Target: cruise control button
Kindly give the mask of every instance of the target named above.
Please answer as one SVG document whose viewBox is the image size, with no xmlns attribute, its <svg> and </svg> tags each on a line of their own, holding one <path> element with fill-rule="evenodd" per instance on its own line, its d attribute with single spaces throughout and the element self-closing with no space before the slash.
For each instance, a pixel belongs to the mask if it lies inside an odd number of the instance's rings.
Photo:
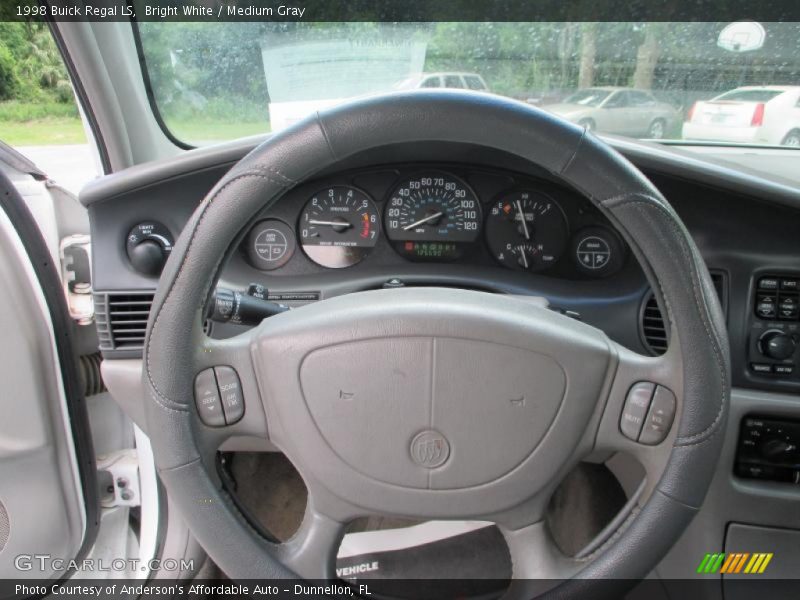
<svg viewBox="0 0 800 600">
<path fill-rule="evenodd" d="M 621 417 L 620 426 L 621 433 L 632 440 L 637 441 L 647 414 L 649 406 L 655 390 L 655 384 L 647 382 L 640 382 L 632 386 L 627 396 Z"/>
<path fill-rule="evenodd" d="M 212 368 L 208 368 L 198 374 L 195 380 L 195 400 L 199 415 L 202 422 L 209 426 L 218 427 L 226 425 L 216 379 Z"/>
<path fill-rule="evenodd" d="M 237 373 L 233 368 L 226 366 L 215 367 L 215 371 L 223 410 L 226 423 L 230 425 L 241 419 L 244 413 L 244 402 L 240 382 Z"/>
<path fill-rule="evenodd" d="M 671 390 L 662 386 L 658 385 L 655 390 L 651 404 L 638 441 L 641 443 L 649 445 L 656 445 L 660 443 L 665 439 L 674 419 L 676 408 L 676 400 L 674 395 Z"/>
</svg>

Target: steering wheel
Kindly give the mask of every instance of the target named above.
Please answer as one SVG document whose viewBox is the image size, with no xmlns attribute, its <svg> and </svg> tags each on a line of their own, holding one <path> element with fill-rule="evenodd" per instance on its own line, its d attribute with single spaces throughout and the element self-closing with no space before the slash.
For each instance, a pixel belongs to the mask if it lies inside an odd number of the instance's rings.
<svg viewBox="0 0 800 600">
<path fill-rule="evenodd" d="M 333 578 L 337 549 L 349 520 L 373 514 L 429 519 L 485 520 L 496 523 L 507 541 L 515 580 L 549 580 L 534 590 L 512 585 L 508 593 L 528 597 L 534 591 L 596 594 L 602 579 L 629 582 L 645 577 L 672 546 L 701 505 L 718 461 L 727 413 L 730 373 L 728 344 L 719 304 L 700 254 L 674 210 L 639 170 L 587 131 L 533 107 L 496 96 L 465 92 L 415 92 L 373 97 L 322 112 L 266 140 L 228 172 L 201 203 L 180 236 L 161 278 L 148 325 L 144 362 L 149 433 L 160 478 L 199 542 L 223 571 L 234 580 L 292 577 Z M 621 346 L 595 328 L 531 302 L 478 291 L 430 288 L 365 291 L 328 299 L 269 318 L 250 331 L 226 340 L 211 339 L 203 333 L 204 309 L 224 256 L 253 217 L 297 184 L 349 156 L 387 145 L 430 140 L 472 144 L 504 151 L 541 166 L 581 192 L 607 216 L 631 246 L 661 302 L 672 334 L 669 351 L 661 357 L 643 357 Z M 294 537 L 282 545 L 264 539 L 243 518 L 215 472 L 215 452 L 231 436 L 264 437 L 286 454 L 303 477 L 309 493 L 305 518 Z M 548 500 L 562 477 L 584 457 L 596 451 L 629 453 L 642 464 L 646 479 L 624 513 L 590 549 L 572 558 L 560 553 L 543 521 Z M 234 369 L 245 415 L 230 426 L 209 427 L 199 418 L 195 387 L 203 373 L 216 366 Z"/>
</svg>

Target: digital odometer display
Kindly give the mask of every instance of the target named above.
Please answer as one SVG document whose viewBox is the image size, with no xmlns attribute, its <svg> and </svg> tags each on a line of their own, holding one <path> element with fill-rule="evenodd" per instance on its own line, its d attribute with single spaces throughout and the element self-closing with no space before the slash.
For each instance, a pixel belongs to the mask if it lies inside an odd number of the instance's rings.
<svg viewBox="0 0 800 600">
<path fill-rule="evenodd" d="M 477 241 L 481 231 L 482 215 L 480 204 L 475 194 L 464 182 L 450 174 L 435 172 L 420 174 L 402 181 L 394 189 L 387 203 L 385 215 L 385 228 L 388 237 L 402 254 L 413 259 L 454 259 L 459 257 L 465 245 Z"/>
</svg>

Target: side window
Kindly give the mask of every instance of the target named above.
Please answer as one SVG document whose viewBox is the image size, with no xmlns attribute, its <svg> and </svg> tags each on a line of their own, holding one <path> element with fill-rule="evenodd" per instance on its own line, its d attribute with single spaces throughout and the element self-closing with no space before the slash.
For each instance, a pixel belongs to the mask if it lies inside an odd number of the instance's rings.
<svg viewBox="0 0 800 600">
<path fill-rule="evenodd" d="M 463 88 L 464 86 L 461 79 L 458 75 L 445 75 L 445 88 Z"/>
<path fill-rule="evenodd" d="M 464 78 L 467 88 L 473 90 L 485 90 L 486 86 L 480 78 L 474 75 L 465 75 Z"/>
<path fill-rule="evenodd" d="M 649 94 L 644 92 L 631 91 L 633 92 L 628 92 L 628 94 L 631 106 L 651 106 L 656 103 L 655 99 Z"/>
<path fill-rule="evenodd" d="M 605 108 L 621 108 L 629 106 L 628 93 L 623 91 L 620 91 L 613 94 L 605 104 Z"/>
<path fill-rule="evenodd" d="M 429 77 L 422 81 L 420 88 L 436 88 L 441 87 L 440 81 L 438 76 L 432 76 L 434 77 Z"/>
</svg>

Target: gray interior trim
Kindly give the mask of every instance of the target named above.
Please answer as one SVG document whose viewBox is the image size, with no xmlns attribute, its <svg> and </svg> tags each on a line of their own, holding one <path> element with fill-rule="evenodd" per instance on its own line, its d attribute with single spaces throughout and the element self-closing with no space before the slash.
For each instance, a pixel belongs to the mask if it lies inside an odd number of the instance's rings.
<svg viewBox="0 0 800 600">
<path fill-rule="evenodd" d="M 780 204 L 796 208 L 800 208 L 800 191 L 792 182 L 744 168 L 734 163 L 688 151 L 676 146 L 665 146 L 655 143 L 608 136 L 599 137 L 640 168 L 670 175 L 691 178 L 725 190 L 758 196 Z M 265 134 L 186 151 L 176 156 L 136 166 L 121 173 L 92 181 L 81 191 L 80 200 L 86 206 L 111 199 L 118 195 L 149 186 L 168 179 L 222 166 L 231 166 L 271 136 Z M 735 149 L 742 154 L 748 154 L 746 149 Z"/>
</svg>

